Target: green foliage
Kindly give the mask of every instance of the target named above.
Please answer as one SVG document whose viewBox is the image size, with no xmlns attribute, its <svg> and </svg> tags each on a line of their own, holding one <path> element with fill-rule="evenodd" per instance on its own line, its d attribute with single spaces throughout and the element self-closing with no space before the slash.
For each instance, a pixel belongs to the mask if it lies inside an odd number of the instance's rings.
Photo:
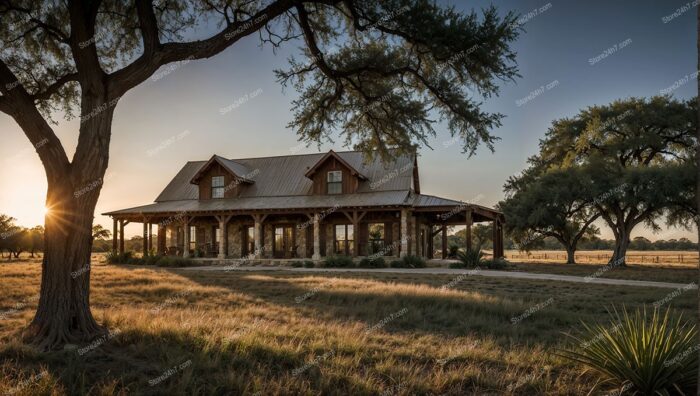
<svg viewBox="0 0 700 396">
<path fill-rule="evenodd" d="M 358 267 L 363 268 L 385 268 L 387 265 L 383 257 L 375 257 L 371 258 L 367 257 L 362 259 L 361 260 L 358 265 Z"/>
<path fill-rule="evenodd" d="M 491 270 L 503 270 L 508 269 L 511 265 L 506 259 L 502 258 L 486 260 L 483 263 L 484 268 Z"/>
<path fill-rule="evenodd" d="M 111 237 L 111 232 L 108 230 L 103 228 L 102 225 L 97 224 L 92 226 L 92 234 L 93 240 L 103 240 L 107 239 Z"/>
<path fill-rule="evenodd" d="M 448 249 L 448 258 L 457 258 L 457 256 L 459 252 L 459 246 L 455 245 L 450 245 Z"/>
<path fill-rule="evenodd" d="M 294 261 L 289 264 L 289 265 L 294 268 L 299 268 L 303 267 L 304 263 L 301 261 Z"/>
<path fill-rule="evenodd" d="M 315 263 L 313 261 L 309 260 L 305 260 L 303 264 L 305 268 L 313 268 L 315 267 Z"/>
<path fill-rule="evenodd" d="M 616 310 L 609 325 L 594 325 L 582 324 L 584 329 L 579 337 L 571 337 L 579 344 L 576 348 L 563 351 L 562 355 L 572 360 L 583 364 L 603 376 L 603 384 L 609 384 L 619 388 L 630 387 L 629 394 L 658 395 L 683 394 L 696 394 L 698 362 L 696 326 L 684 321 L 679 317 L 675 320 L 670 318 L 671 309 L 669 307 L 664 314 L 656 307 L 650 315 L 646 309 L 629 314 L 624 308 L 621 316 Z"/>
<path fill-rule="evenodd" d="M 356 267 L 351 257 L 345 256 L 330 256 L 325 259 L 323 263 L 323 267 L 330 268 L 349 268 Z"/>
<path fill-rule="evenodd" d="M 157 260 L 155 265 L 159 267 L 167 267 L 171 268 L 176 267 L 193 267 L 199 265 L 193 260 L 189 259 L 180 257 L 172 256 L 164 256 Z"/>
<path fill-rule="evenodd" d="M 484 262 L 484 253 L 480 250 L 472 250 L 467 252 L 459 252 L 457 255 L 460 261 L 459 263 L 451 263 L 450 268 L 474 268 L 483 266 Z M 457 264 L 453 266 L 452 264 Z"/>
<path fill-rule="evenodd" d="M 694 198 L 693 152 L 697 141 L 695 134 L 697 127 L 697 100 L 679 101 L 669 96 L 657 96 L 649 99 L 631 98 L 585 109 L 573 117 L 554 121 L 541 142 L 539 154 L 529 159 L 530 166 L 519 176 L 510 178 L 505 187 L 507 199 L 499 205 L 507 217 L 506 230 L 523 251 L 539 246 L 543 237 L 555 237 L 564 245 L 575 250 L 579 239 L 591 238 L 598 232 L 588 224 L 599 215 L 616 234 L 615 261 L 622 260 L 627 248 L 626 242 L 635 226 L 643 223 L 654 230 L 659 228 L 657 222 L 665 212 L 671 210 L 670 222 L 687 223 L 692 214 Z"/>
<path fill-rule="evenodd" d="M 193 260 L 174 256 L 154 255 L 148 255 L 144 257 L 138 257 L 134 256 L 132 251 L 125 251 L 123 254 L 110 252 L 105 255 L 108 264 L 114 264 L 146 265 L 152 266 L 165 267 L 188 267 L 195 266 L 198 264 Z"/>
<path fill-rule="evenodd" d="M 425 268 L 426 264 L 425 260 L 419 256 L 407 255 L 398 260 L 395 260 L 390 263 L 391 268 Z"/>
<path fill-rule="evenodd" d="M 123 253 L 116 253 L 111 251 L 106 254 L 106 259 L 107 263 L 112 264 L 126 264 L 130 262 L 133 258 L 133 251 L 126 251 Z"/>
</svg>

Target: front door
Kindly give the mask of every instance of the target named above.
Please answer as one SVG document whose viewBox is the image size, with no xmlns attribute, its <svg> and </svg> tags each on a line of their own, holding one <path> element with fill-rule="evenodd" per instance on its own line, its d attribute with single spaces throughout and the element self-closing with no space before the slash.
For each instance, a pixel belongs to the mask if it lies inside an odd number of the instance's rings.
<svg viewBox="0 0 700 396">
<path fill-rule="evenodd" d="M 294 244 L 294 231 L 292 226 L 279 226 L 275 227 L 274 242 L 274 258 L 293 258 L 295 249 Z"/>
</svg>

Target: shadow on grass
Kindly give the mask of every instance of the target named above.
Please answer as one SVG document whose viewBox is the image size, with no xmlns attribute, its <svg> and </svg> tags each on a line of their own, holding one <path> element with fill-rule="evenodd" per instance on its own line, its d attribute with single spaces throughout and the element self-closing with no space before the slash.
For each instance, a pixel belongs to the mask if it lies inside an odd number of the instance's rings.
<svg viewBox="0 0 700 396">
<path fill-rule="evenodd" d="M 241 340 L 225 340 L 214 347 L 206 345 L 206 341 L 186 332 L 165 331 L 154 334 L 125 330 L 100 343 L 84 354 L 87 344 L 76 350 L 42 353 L 20 343 L 12 343 L 0 349 L 0 392 L 20 395 L 55 394 L 83 395 L 88 394 L 187 395 L 215 395 L 286 394 L 286 390 L 296 394 L 376 394 L 376 390 L 372 390 L 348 377 L 327 378 L 322 375 L 324 361 L 308 362 L 302 354 L 279 350 Z"/>
<path fill-rule="evenodd" d="M 341 278 L 342 282 L 357 283 L 354 288 L 349 289 L 347 284 L 339 290 L 333 288 L 334 273 L 324 277 L 317 274 L 306 274 L 300 275 L 238 272 L 234 273 L 222 273 L 174 270 L 177 275 L 183 276 L 203 286 L 226 288 L 236 293 L 242 293 L 256 299 L 298 310 L 301 315 L 328 322 L 346 325 L 350 322 L 360 322 L 365 328 L 367 334 L 380 332 L 419 335 L 430 335 L 450 338 L 468 336 L 485 337 L 493 340 L 506 349 L 516 343 L 551 345 L 561 342 L 561 331 L 579 323 L 581 317 L 575 313 L 553 306 L 525 319 L 525 324 L 515 324 L 511 321 L 537 303 L 547 300 L 548 296 L 535 296 L 534 302 L 505 298 L 497 293 L 483 293 L 476 291 L 442 291 L 432 284 L 361 278 Z M 367 282 L 374 283 L 368 287 Z"/>
</svg>

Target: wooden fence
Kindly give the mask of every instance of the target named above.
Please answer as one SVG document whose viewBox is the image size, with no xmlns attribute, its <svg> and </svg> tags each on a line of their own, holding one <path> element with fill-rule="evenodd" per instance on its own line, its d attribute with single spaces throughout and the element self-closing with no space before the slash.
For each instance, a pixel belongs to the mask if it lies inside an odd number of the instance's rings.
<svg viewBox="0 0 700 396">
<path fill-rule="evenodd" d="M 627 263 L 640 264 L 676 264 L 697 265 L 699 261 L 697 253 L 687 252 L 688 253 L 668 254 L 627 254 L 626 259 Z M 564 262 L 568 259 L 566 253 L 560 253 L 552 252 L 542 253 L 534 252 L 530 254 L 522 253 L 506 253 L 505 255 L 508 260 L 515 261 L 545 261 Z M 610 253 L 584 253 L 575 255 L 577 263 L 607 263 L 613 255 Z"/>
</svg>

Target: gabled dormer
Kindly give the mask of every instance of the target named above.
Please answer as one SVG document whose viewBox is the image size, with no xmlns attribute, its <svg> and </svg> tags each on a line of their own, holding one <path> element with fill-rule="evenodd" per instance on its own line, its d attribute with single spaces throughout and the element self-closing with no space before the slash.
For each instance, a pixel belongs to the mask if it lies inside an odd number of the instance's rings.
<svg viewBox="0 0 700 396">
<path fill-rule="evenodd" d="M 356 192 L 359 187 L 359 182 L 368 178 L 360 172 L 335 152 L 331 150 L 312 166 L 304 175 L 313 181 L 313 195 L 325 195 L 348 194 Z"/>
<path fill-rule="evenodd" d="M 203 165 L 189 182 L 199 186 L 199 200 L 230 198 L 234 198 L 240 195 L 241 191 L 246 185 L 255 183 L 249 176 L 253 174 L 247 167 L 239 163 L 214 155 L 208 162 Z"/>
</svg>

